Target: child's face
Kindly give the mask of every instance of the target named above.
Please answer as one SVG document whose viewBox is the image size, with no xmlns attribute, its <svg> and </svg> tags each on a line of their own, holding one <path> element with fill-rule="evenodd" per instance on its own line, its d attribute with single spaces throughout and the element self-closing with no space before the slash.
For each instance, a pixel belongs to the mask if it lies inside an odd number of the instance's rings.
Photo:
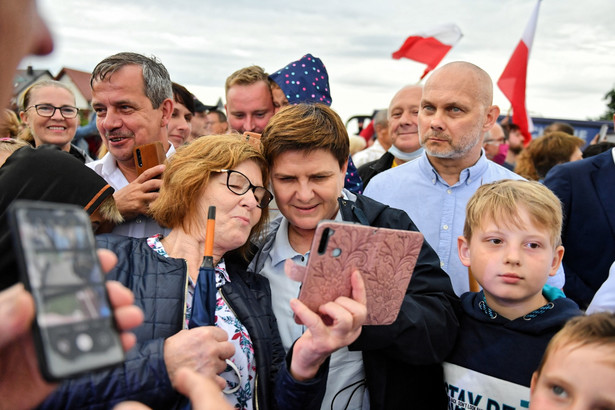
<svg viewBox="0 0 615 410">
<path fill-rule="evenodd" d="M 605 346 L 588 345 L 584 346 L 564 346 L 552 352 L 548 358 L 539 376 L 534 372 L 531 384 L 530 409 L 548 410 L 553 409 L 615 409 L 615 368 L 613 347 Z"/>
<path fill-rule="evenodd" d="M 459 237 L 458 244 L 460 260 L 466 266 L 471 266 L 472 274 L 483 288 L 488 304 L 498 312 L 511 308 L 521 308 L 526 307 L 531 311 L 545 304 L 541 291 L 548 277 L 555 274 L 563 256 L 563 247 L 559 246 L 555 251 L 548 231 L 533 224 L 526 209 L 520 206 L 519 215 L 522 228 L 512 226 L 496 225 L 493 220 L 485 219 L 480 227 L 474 229 L 470 243 L 463 237 Z"/>
</svg>

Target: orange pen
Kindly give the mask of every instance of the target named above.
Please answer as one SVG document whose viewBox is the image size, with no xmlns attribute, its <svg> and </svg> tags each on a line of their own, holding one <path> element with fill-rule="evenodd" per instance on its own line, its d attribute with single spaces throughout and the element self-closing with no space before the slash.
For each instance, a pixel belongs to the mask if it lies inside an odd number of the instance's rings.
<svg viewBox="0 0 615 410">
<path fill-rule="evenodd" d="M 216 206 L 209 206 L 208 210 L 208 214 L 206 228 L 206 235 L 203 261 L 201 267 L 206 268 L 213 268 L 213 254 L 214 236 L 215 220 Z"/>
</svg>

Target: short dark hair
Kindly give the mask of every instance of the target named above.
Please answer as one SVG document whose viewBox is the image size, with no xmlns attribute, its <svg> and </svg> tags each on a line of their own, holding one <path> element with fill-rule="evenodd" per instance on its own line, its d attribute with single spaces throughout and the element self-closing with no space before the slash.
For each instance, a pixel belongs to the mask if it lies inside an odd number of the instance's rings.
<svg viewBox="0 0 615 410">
<path fill-rule="evenodd" d="M 183 86 L 174 82 L 173 81 L 172 86 L 174 100 L 184 105 L 193 116 L 195 112 L 194 96 Z"/>
<path fill-rule="evenodd" d="M 227 122 L 227 118 L 225 114 L 222 111 L 218 110 L 210 110 L 212 111 L 207 111 L 207 114 L 213 114 L 211 113 L 217 114 L 219 123 L 220 122 L 223 123 Z"/>
<path fill-rule="evenodd" d="M 286 107 L 273 116 L 264 130 L 261 139 L 263 146 L 263 152 L 270 167 L 274 163 L 276 158 L 283 153 L 289 151 L 304 151 L 311 152 L 319 149 L 323 149 L 331 153 L 337 159 L 341 169 L 348 160 L 349 154 L 349 137 L 344 124 L 338 114 L 326 105 L 322 104 L 302 104 Z"/>
</svg>

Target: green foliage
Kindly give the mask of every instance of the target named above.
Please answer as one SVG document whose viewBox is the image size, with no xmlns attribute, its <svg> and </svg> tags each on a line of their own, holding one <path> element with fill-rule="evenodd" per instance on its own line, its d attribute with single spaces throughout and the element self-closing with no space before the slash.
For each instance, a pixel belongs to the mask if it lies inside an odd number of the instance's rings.
<svg viewBox="0 0 615 410">
<path fill-rule="evenodd" d="M 613 88 L 605 94 L 603 100 L 607 101 L 607 111 L 597 119 L 600 120 L 612 120 L 615 113 L 615 88 Z"/>
</svg>

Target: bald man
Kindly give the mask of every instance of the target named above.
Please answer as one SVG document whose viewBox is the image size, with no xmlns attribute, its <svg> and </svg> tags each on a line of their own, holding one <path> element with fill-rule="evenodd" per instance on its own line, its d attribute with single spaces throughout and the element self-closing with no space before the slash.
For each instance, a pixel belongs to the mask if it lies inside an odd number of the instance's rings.
<svg viewBox="0 0 615 410">
<path fill-rule="evenodd" d="M 430 244 L 439 255 L 442 267 L 449 275 L 455 291 L 458 295 L 469 291 L 468 270 L 459 260 L 457 249 L 457 237 L 462 235 L 467 201 L 481 184 L 502 179 L 522 179 L 521 177 L 487 159 L 482 150 L 482 139 L 485 132 L 493 127 L 499 114 L 499 108 L 492 104 L 493 92 L 492 80 L 485 71 L 473 64 L 465 62 L 452 62 L 434 71 L 424 86 L 418 116 L 418 130 L 420 143 L 425 152 L 416 160 L 384 172 L 374 177 L 365 190 L 365 195 L 396 208 L 406 211 Z M 555 277 L 551 277 L 548 283 L 561 288 L 565 281 L 561 268 Z"/>
<path fill-rule="evenodd" d="M 505 143 L 505 134 L 503 128 L 496 122 L 493 127 L 489 130 L 484 133 L 483 144 L 483 148 L 488 159 L 493 161 L 501 165 L 504 161 L 504 155 L 497 156 L 500 154 L 500 146 Z M 499 157 L 500 161 L 497 161 Z"/>
<path fill-rule="evenodd" d="M 390 137 L 391 143 L 386 152 L 378 159 L 367 163 L 359 167 L 358 171 L 365 187 L 373 177 L 382 172 L 419 157 L 422 153 L 418 133 L 418 115 L 422 92 L 422 86 L 413 85 L 404 87 L 395 94 L 390 103 L 388 111 L 388 133 Z"/>
</svg>

